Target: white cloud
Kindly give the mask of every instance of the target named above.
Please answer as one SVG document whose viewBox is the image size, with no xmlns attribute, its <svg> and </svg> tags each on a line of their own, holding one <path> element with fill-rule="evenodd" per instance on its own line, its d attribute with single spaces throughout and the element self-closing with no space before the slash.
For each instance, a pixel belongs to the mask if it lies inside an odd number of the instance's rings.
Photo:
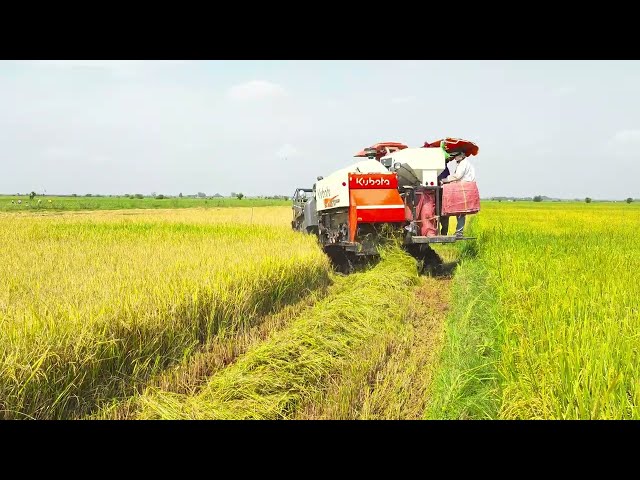
<svg viewBox="0 0 640 480">
<path fill-rule="evenodd" d="M 260 99 L 265 98 L 280 97 L 286 95 L 286 91 L 282 86 L 268 81 L 258 80 L 253 80 L 231 87 L 228 92 L 228 97 L 234 100 L 238 100 L 243 101 Z"/>
<path fill-rule="evenodd" d="M 53 147 L 48 147 L 42 150 L 42 156 L 47 159 L 52 160 L 60 160 L 77 159 L 82 157 L 82 153 L 78 149 L 72 148 L 63 147 L 55 146 L 51 146 Z"/>
<path fill-rule="evenodd" d="M 297 148 L 290 144 L 285 144 L 280 148 L 276 154 L 278 158 L 284 159 L 292 157 L 299 155 L 299 152 Z"/>
<path fill-rule="evenodd" d="M 559 87 L 552 90 L 552 94 L 555 96 L 567 96 L 572 94 L 576 92 L 578 90 L 574 87 L 568 86 L 562 86 L 564 87 Z"/>
<path fill-rule="evenodd" d="M 408 103 L 412 102 L 416 100 L 416 96 L 407 96 L 403 97 L 396 97 L 391 99 L 391 103 L 396 104 L 401 104 Z"/>
<path fill-rule="evenodd" d="M 614 136 L 614 141 L 618 143 L 631 143 L 640 142 L 640 129 L 631 129 L 629 130 L 625 130 L 617 132 Z"/>
<path fill-rule="evenodd" d="M 640 144 L 640 129 L 628 129 L 624 130 L 620 130 L 610 137 L 607 141 L 602 143 L 600 148 L 598 149 L 602 154 L 610 156 L 612 155 L 619 159 L 619 160 L 626 159 L 625 161 L 632 161 L 633 156 L 632 153 L 635 152 Z"/>
</svg>

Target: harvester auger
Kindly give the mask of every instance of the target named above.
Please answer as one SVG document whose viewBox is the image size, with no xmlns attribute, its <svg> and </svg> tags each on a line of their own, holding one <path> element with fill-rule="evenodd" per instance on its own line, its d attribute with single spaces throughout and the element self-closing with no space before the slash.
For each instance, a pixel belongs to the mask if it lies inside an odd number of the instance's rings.
<svg viewBox="0 0 640 480">
<path fill-rule="evenodd" d="M 443 199 L 447 200 L 445 189 L 438 183 L 438 176 L 446 167 L 447 158 L 458 152 L 464 152 L 466 156 L 477 155 L 479 148 L 472 142 L 455 138 L 446 138 L 415 148 L 396 142 L 380 142 L 355 154 L 362 159 L 325 177 L 319 176 L 312 188 L 297 188 L 293 196 L 292 229 L 316 235 L 320 244 L 338 271 L 350 272 L 358 265 L 368 263 L 379 256 L 379 247 L 390 237 L 396 237 L 405 250 L 418 260 L 423 270 L 430 270 L 443 262 L 431 245 L 473 240 L 471 237 L 458 237 L 454 235 L 440 235 L 440 218 L 442 214 L 475 213 L 479 210 L 479 197 L 469 210 L 443 212 Z"/>
</svg>

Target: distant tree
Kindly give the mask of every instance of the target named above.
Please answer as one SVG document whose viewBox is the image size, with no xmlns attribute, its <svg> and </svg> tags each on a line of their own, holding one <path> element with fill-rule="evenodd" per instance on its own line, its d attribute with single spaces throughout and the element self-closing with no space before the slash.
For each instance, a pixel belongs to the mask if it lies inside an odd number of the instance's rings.
<svg viewBox="0 0 640 480">
<path fill-rule="evenodd" d="M 180 191 L 179 196 L 179 198 L 183 198 L 183 195 Z"/>
<path fill-rule="evenodd" d="M 633 198 L 630 197 L 626 199 L 626 203 L 630 204 L 631 203 L 633 202 Z"/>
<path fill-rule="evenodd" d="M 535 196 L 533 199 L 534 202 L 542 202 L 542 196 L 538 195 L 539 196 Z"/>
<path fill-rule="evenodd" d="M 37 194 L 33 191 L 31 192 L 30 192 L 29 196 L 30 200 L 33 200 L 36 195 Z"/>
<path fill-rule="evenodd" d="M 154 198 L 159 199 L 164 199 L 166 198 L 165 195 L 161 194 L 158 195 Z"/>
<path fill-rule="evenodd" d="M 589 197 L 586 197 L 585 200 L 586 203 L 591 203 L 592 201 L 593 200 Z"/>
<path fill-rule="evenodd" d="M 244 196 L 244 194 L 243 193 L 239 193 L 236 195 L 239 200 L 241 200 Z"/>
<path fill-rule="evenodd" d="M 135 194 L 135 198 L 138 199 L 142 199 L 145 197 L 141 194 Z"/>
<path fill-rule="evenodd" d="M 89 193 L 84 196 L 88 197 L 92 197 L 92 194 Z"/>
<path fill-rule="evenodd" d="M 198 192 L 197 195 L 197 197 L 201 198 L 205 198 L 206 196 L 207 195 L 203 192 Z"/>
<path fill-rule="evenodd" d="M 77 197 L 77 194 L 73 193 L 75 194 L 72 194 L 72 197 Z"/>
</svg>

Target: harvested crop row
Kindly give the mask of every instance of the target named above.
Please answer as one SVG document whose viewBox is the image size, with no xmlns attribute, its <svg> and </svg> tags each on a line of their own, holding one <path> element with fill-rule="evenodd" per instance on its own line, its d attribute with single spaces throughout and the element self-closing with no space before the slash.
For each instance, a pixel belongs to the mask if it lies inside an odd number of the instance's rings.
<svg viewBox="0 0 640 480">
<path fill-rule="evenodd" d="M 210 376 L 234 362 L 248 350 L 286 327 L 296 318 L 310 310 L 319 300 L 339 290 L 346 279 L 345 277 L 334 277 L 334 282 L 329 287 L 316 289 L 296 303 L 285 306 L 273 314 L 268 315 L 257 324 L 240 330 L 232 335 L 217 335 L 197 353 L 186 358 L 140 385 L 136 393 L 123 399 L 116 399 L 102 406 L 86 419 L 126 420 L 134 418 L 140 410 L 141 398 L 145 396 L 147 390 L 154 388 L 176 393 L 194 394 L 207 383 Z"/>
<path fill-rule="evenodd" d="M 353 355 L 353 360 L 346 365 L 344 370 L 334 377 L 328 389 L 312 401 L 307 401 L 293 418 L 300 419 L 421 419 L 430 395 L 431 383 L 442 343 L 444 321 L 448 307 L 451 277 L 459 261 L 459 249 L 453 246 L 443 245 L 435 247 L 444 264 L 434 271 L 436 276 L 421 276 L 408 311 L 406 327 L 399 331 L 390 332 L 386 337 L 379 336 L 376 342 L 370 342 Z"/>
<path fill-rule="evenodd" d="M 145 407 L 138 418 L 151 419 L 273 419 L 290 418 L 305 401 L 313 400 L 327 388 L 333 375 L 345 369 L 361 350 L 405 328 L 408 308 L 413 296 L 412 286 L 418 282 L 414 260 L 399 251 L 393 250 L 385 254 L 381 263 L 368 271 L 351 275 L 349 287 L 320 302 L 305 316 L 257 347 L 250 350 L 234 364 L 215 375 L 199 394 L 194 396 L 178 395 L 160 391 L 150 392 L 144 399 Z"/>
<path fill-rule="evenodd" d="M 89 413 L 103 400 L 126 395 L 139 382 L 188 356 L 220 331 L 231 332 L 244 325 L 249 325 L 284 305 L 297 301 L 311 290 L 329 284 L 329 263 L 310 237 L 303 237 L 283 227 L 215 224 L 215 212 L 207 211 L 204 222 L 194 225 L 163 220 L 154 214 L 153 220 L 119 218 L 96 221 L 75 215 L 54 218 L 11 215 L 0 216 L 0 302 L 0 418 L 71 418 Z"/>
</svg>

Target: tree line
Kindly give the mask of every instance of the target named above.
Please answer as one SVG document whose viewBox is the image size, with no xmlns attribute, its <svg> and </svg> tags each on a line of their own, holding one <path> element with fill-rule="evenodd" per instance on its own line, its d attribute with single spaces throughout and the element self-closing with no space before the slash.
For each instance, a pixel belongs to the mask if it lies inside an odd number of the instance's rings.
<svg viewBox="0 0 640 480">
<path fill-rule="evenodd" d="M 536 202 L 541 202 L 546 199 L 548 199 L 548 197 L 544 197 L 540 195 L 536 195 L 538 196 L 533 197 L 533 201 Z M 633 198 L 629 197 L 623 201 L 629 204 L 633 202 L 634 200 Z M 583 200 L 587 203 L 590 203 L 594 200 L 590 197 L 587 197 Z"/>
</svg>

